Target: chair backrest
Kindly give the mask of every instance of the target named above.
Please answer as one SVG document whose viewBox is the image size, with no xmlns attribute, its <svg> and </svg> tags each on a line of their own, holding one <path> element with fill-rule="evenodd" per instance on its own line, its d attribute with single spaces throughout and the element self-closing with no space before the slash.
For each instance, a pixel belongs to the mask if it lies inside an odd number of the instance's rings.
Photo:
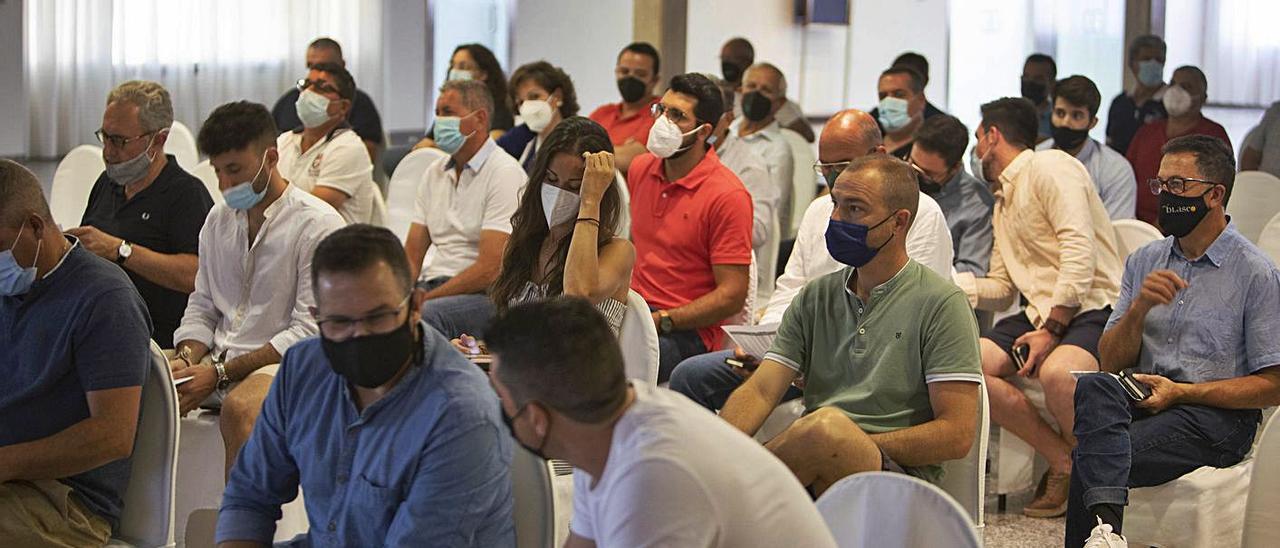
<svg viewBox="0 0 1280 548">
<path fill-rule="evenodd" d="M 836 482 L 815 503 L 840 548 L 874 546 L 888 548 L 920 548 L 944 546 L 960 548 L 977 548 L 980 544 L 975 530 L 963 508 L 941 489 L 922 480 L 907 475 L 888 472 L 869 472 L 848 476 Z"/>
<path fill-rule="evenodd" d="M 937 486 L 953 497 L 968 513 L 975 527 L 984 528 L 985 489 L 986 467 L 990 422 L 989 402 L 985 383 L 981 383 L 979 388 L 980 396 L 978 421 L 974 439 L 968 454 L 963 459 L 948 461 L 942 464 L 944 475 Z"/>
<path fill-rule="evenodd" d="M 514 448 L 512 458 L 511 473 L 513 500 L 513 514 L 515 521 L 516 545 L 520 547 L 551 548 L 554 542 L 555 533 L 554 510 L 554 497 L 551 470 L 547 462 L 517 444 L 513 444 Z"/>
<path fill-rule="evenodd" d="M 165 153 L 174 155 L 180 167 L 186 170 L 191 170 L 198 164 L 199 160 L 195 138 L 189 128 L 179 121 L 174 121 L 170 129 L 164 148 Z"/>
<path fill-rule="evenodd" d="M 648 306 L 643 297 L 633 290 L 629 290 L 627 308 L 619 335 L 619 343 L 623 353 L 625 374 L 627 378 L 642 379 L 656 386 L 659 370 L 659 356 L 658 335 Z"/>
<path fill-rule="evenodd" d="M 384 218 L 386 226 L 403 240 L 407 237 L 409 226 L 414 214 L 418 190 L 427 167 L 439 159 L 448 156 L 443 151 L 433 148 L 423 148 L 411 152 L 397 165 L 388 185 L 386 204 L 387 212 Z"/>
<path fill-rule="evenodd" d="M 629 210 L 630 197 L 628 188 L 623 174 L 619 171 L 615 169 L 615 185 L 617 186 L 620 197 L 620 208 L 619 223 L 617 237 L 625 239 L 630 239 L 631 218 Z"/>
<path fill-rule="evenodd" d="M 189 172 L 194 176 L 200 179 L 210 194 L 215 204 L 223 204 L 225 200 L 220 190 L 215 170 L 208 159 L 200 162 L 193 168 Z"/>
<path fill-rule="evenodd" d="M 387 214 L 388 216 L 387 204 L 382 191 L 374 182 L 375 190 L 372 194 L 373 195 L 372 204 L 372 215 L 370 220 L 370 224 L 390 229 L 393 227 L 388 226 Z"/>
<path fill-rule="evenodd" d="M 777 274 L 777 266 L 780 243 L 783 236 L 778 216 L 775 211 L 770 220 L 769 231 L 770 236 L 768 241 L 762 246 L 756 267 L 757 279 L 756 302 L 763 306 L 767 304 L 774 291 Z"/>
<path fill-rule="evenodd" d="M 1265 225 L 1256 243 L 1275 263 L 1280 264 L 1280 212 Z"/>
<path fill-rule="evenodd" d="M 1280 178 L 1262 171 L 1245 171 L 1237 174 L 1230 199 L 1226 211 L 1239 232 L 1251 241 L 1256 243 L 1266 223 L 1280 211 L 1280 200 L 1276 199 L 1277 192 L 1280 192 Z"/>
<path fill-rule="evenodd" d="M 756 315 L 755 314 L 759 281 L 758 267 L 759 263 L 756 252 L 752 249 L 751 260 L 748 271 L 748 289 L 743 309 L 739 312 L 731 316 L 724 321 L 724 325 L 755 325 Z M 731 342 L 726 336 L 723 340 L 723 344 L 730 348 Z"/>
<path fill-rule="evenodd" d="M 59 163 L 54 174 L 49 199 L 49 205 L 55 221 L 63 230 L 79 226 L 86 208 L 89 196 L 94 184 L 105 168 L 105 163 L 102 157 L 102 148 L 95 145 L 80 145 L 71 150 Z"/>
<path fill-rule="evenodd" d="M 137 546 L 157 547 L 172 546 L 175 541 L 175 496 L 177 451 L 179 434 L 178 404 L 168 361 L 156 343 L 151 342 L 152 357 L 147 377 L 142 389 L 140 415 L 132 454 L 130 478 L 123 497 L 124 505 L 117 537 Z"/>
<path fill-rule="evenodd" d="M 1275 413 L 1265 421 L 1261 437 L 1254 449 L 1253 462 L 1244 520 L 1242 544 L 1243 548 L 1257 548 L 1273 546 L 1280 534 L 1280 521 L 1275 518 L 1276 513 L 1280 508 L 1280 421 L 1274 419 Z"/>
<path fill-rule="evenodd" d="M 801 135 L 792 130 L 783 128 L 782 133 L 791 151 L 793 162 L 793 190 L 791 218 L 790 226 L 784 227 L 785 239 L 795 239 L 800 223 L 806 209 L 815 196 L 816 192 L 816 176 L 812 167 L 816 160 L 816 154 L 811 143 L 807 142 Z"/>
<path fill-rule="evenodd" d="M 1141 247 L 1155 241 L 1162 239 L 1163 235 L 1153 226 L 1143 221 L 1132 219 L 1113 220 L 1113 225 L 1116 236 L 1119 256 L 1122 261 L 1131 253 Z"/>
</svg>

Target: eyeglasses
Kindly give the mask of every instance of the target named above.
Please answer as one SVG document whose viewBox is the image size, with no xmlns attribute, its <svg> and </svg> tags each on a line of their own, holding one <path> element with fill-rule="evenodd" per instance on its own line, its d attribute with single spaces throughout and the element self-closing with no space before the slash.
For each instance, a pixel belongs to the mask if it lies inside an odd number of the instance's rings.
<svg viewBox="0 0 1280 548">
<path fill-rule="evenodd" d="M 1187 183 L 1199 183 L 1213 185 L 1218 185 L 1216 182 L 1197 178 L 1181 177 L 1176 176 L 1163 180 L 1159 178 L 1152 178 L 1148 180 L 1149 188 L 1152 194 L 1158 195 L 1163 191 L 1168 191 L 1177 194 L 1181 194 L 1187 190 Z"/>
<path fill-rule="evenodd" d="M 668 119 L 674 123 L 678 124 L 692 117 L 678 109 L 673 107 L 667 107 L 659 102 L 652 105 L 650 110 L 652 118 L 656 119 L 661 116 L 666 115 Z"/>
<path fill-rule="evenodd" d="M 339 316 L 329 317 L 316 321 L 322 334 L 328 339 L 343 340 L 352 336 L 355 332 L 358 325 L 364 324 L 371 333 L 383 333 L 390 332 L 400 325 L 399 314 L 408 304 L 411 293 L 393 310 L 374 313 L 360 318 L 348 318 Z"/>
<path fill-rule="evenodd" d="M 319 80 L 310 80 L 306 78 L 301 78 L 294 84 L 299 91 L 303 91 L 309 88 L 313 89 L 316 93 L 330 93 L 337 94 L 338 90 L 326 82 Z"/>
<path fill-rule="evenodd" d="M 851 162 L 852 161 L 844 161 L 840 162 L 827 163 L 815 162 L 812 166 L 814 171 L 819 177 L 828 178 L 828 174 L 838 174 L 846 169 Z"/>
<path fill-rule="evenodd" d="M 134 137 L 126 137 L 109 134 L 100 128 L 93 133 L 100 143 L 104 145 L 110 144 L 116 148 L 122 148 L 134 141 L 153 134 L 154 132 L 144 133 Z"/>
</svg>

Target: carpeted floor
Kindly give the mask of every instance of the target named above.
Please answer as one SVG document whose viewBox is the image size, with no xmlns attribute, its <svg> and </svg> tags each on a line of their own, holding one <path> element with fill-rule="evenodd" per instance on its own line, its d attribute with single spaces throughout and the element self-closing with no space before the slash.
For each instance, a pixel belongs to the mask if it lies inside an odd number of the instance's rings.
<svg viewBox="0 0 1280 548">
<path fill-rule="evenodd" d="M 1034 548 L 1062 546 L 1065 518 L 1048 519 L 1028 518 L 1021 513 L 1023 507 L 1034 498 L 1031 490 L 1022 493 L 1010 494 L 1007 498 L 1007 509 L 1002 513 L 998 511 L 997 498 L 994 494 L 989 494 L 986 503 L 986 524 L 984 530 L 984 548 Z"/>
</svg>

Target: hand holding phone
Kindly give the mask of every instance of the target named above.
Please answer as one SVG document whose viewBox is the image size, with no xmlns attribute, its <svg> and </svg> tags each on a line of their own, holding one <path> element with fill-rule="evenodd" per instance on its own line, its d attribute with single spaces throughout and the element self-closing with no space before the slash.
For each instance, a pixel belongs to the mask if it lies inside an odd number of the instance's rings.
<svg viewBox="0 0 1280 548">
<path fill-rule="evenodd" d="M 1020 371 L 1026 367 L 1030 349 L 1028 344 L 1021 344 L 1012 348 L 1011 355 L 1015 363 L 1016 369 Z"/>
<path fill-rule="evenodd" d="M 1129 370 L 1122 370 L 1119 376 L 1119 382 L 1131 399 L 1138 402 L 1146 400 L 1152 395 L 1152 390 L 1150 386 L 1136 379 Z"/>
</svg>

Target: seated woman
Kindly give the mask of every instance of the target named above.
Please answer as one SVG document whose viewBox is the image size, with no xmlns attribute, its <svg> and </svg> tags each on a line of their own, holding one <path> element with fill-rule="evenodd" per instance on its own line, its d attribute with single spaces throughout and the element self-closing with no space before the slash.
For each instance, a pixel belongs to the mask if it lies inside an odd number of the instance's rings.
<svg viewBox="0 0 1280 548">
<path fill-rule="evenodd" d="M 586 118 L 576 116 L 563 120 L 548 136 L 540 149 L 520 204 L 512 220 L 513 229 L 503 259 L 502 270 L 489 292 L 499 315 L 514 304 L 562 295 L 581 296 L 596 305 L 606 317 L 616 334 L 619 330 L 625 313 L 635 252 L 631 242 L 616 236 L 622 206 L 620 193 L 614 185 L 615 172 L 611 141 L 602 126 Z M 465 354 L 484 354 L 481 346 L 471 337 L 464 335 L 453 342 Z"/>
<path fill-rule="evenodd" d="M 572 81 L 564 71 L 544 61 L 538 61 L 519 67 L 510 80 L 511 99 L 524 122 L 498 139 L 496 143 L 519 161 L 527 173 L 532 173 L 538 150 L 562 119 L 576 115 L 579 109 Z"/>
</svg>

